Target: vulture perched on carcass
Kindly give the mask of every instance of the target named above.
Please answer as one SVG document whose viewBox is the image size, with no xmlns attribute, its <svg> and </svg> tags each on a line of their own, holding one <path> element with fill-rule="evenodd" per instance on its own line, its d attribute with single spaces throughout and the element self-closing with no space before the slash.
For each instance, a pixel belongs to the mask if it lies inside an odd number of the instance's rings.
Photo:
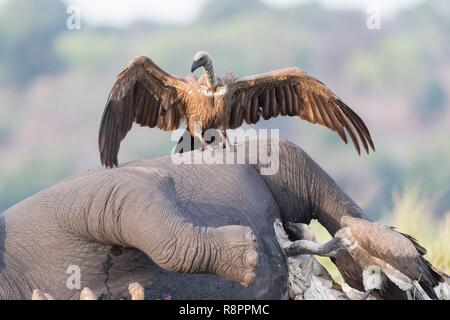
<svg viewBox="0 0 450 320">
<path fill-rule="evenodd" d="M 229 75 L 222 77 L 215 77 L 211 58 L 208 53 L 201 51 L 194 56 L 191 72 L 203 66 L 205 72 L 198 80 L 192 76 L 182 78 L 171 75 L 161 69 L 148 57 L 139 57 L 133 60 L 127 68 L 119 74 L 109 96 L 102 118 L 99 135 L 99 146 L 102 165 L 111 168 L 118 165 L 118 153 L 121 142 L 134 123 L 152 128 L 157 127 L 162 130 L 169 131 L 175 130 L 185 123 L 192 139 L 197 138 L 201 143 L 202 148 L 206 148 L 211 141 L 206 141 L 203 135 L 207 129 L 216 129 L 225 148 L 228 143 L 226 130 L 239 128 L 243 123 L 252 124 L 256 123 L 262 118 L 266 120 L 279 116 L 298 116 L 302 119 L 325 126 L 334 131 L 347 143 L 347 133 L 350 137 L 359 155 L 360 149 L 358 137 L 366 152 L 371 148 L 375 150 L 369 131 L 359 116 L 321 82 L 298 68 L 288 68 L 257 75 L 239 78 Z"/>
<path fill-rule="evenodd" d="M 294 256 L 302 254 L 309 254 L 330 257 L 338 268 L 345 281 L 352 287 L 366 292 L 366 297 L 370 294 L 383 299 L 407 299 L 411 300 L 434 299 L 448 299 L 447 293 L 438 296 L 437 292 L 442 286 L 448 291 L 450 282 L 448 275 L 432 266 L 424 257 L 426 250 L 415 239 L 408 235 L 400 232 L 391 227 L 363 219 L 346 216 L 340 219 L 341 229 L 335 233 L 333 239 L 324 244 L 319 244 L 314 241 L 306 240 L 297 240 L 284 250 L 288 256 Z M 287 228 L 294 236 L 298 233 L 292 224 L 288 224 Z"/>
</svg>

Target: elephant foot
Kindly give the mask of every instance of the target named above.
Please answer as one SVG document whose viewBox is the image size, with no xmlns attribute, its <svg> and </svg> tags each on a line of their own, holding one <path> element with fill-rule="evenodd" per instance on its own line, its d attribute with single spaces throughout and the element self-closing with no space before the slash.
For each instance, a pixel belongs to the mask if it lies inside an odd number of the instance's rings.
<svg viewBox="0 0 450 320">
<path fill-rule="evenodd" d="M 248 227 L 234 225 L 232 226 L 225 226 L 217 228 L 218 235 L 220 242 L 218 252 L 214 266 L 214 273 L 228 279 L 236 281 L 245 287 L 252 285 L 255 281 L 256 277 L 256 268 L 258 259 L 258 255 L 256 249 L 256 238 L 252 230 Z"/>
</svg>

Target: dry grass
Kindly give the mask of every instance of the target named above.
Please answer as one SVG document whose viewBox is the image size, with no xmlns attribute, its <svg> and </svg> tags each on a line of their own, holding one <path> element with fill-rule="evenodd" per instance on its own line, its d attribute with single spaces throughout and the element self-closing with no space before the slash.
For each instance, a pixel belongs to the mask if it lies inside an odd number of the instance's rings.
<svg viewBox="0 0 450 320">
<path fill-rule="evenodd" d="M 416 238 L 428 251 L 426 257 L 432 264 L 448 273 L 450 270 L 450 212 L 443 215 L 439 215 L 436 211 L 439 196 L 431 197 L 426 197 L 421 194 L 420 187 L 416 186 L 412 186 L 405 189 L 402 193 L 396 192 L 393 193 L 393 201 L 394 205 L 391 215 L 387 215 L 383 220 L 384 223 L 394 226 L 399 230 Z"/>
<path fill-rule="evenodd" d="M 427 253 L 426 258 L 435 266 L 450 274 L 450 211 L 444 215 L 440 215 L 436 212 L 437 204 L 439 197 L 427 197 L 422 195 L 419 186 L 411 186 L 406 188 L 403 192 L 393 192 L 393 207 L 390 212 L 383 217 L 381 222 L 387 225 L 395 226 L 400 231 L 409 234 L 418 240 L 420 244 L 427 249 Z M 331 238 L 327 231 L 318 223 L 314 221 L 311 226 L 319 242 L 322 243 L 327 241 Z M 336 281 L 342 283 L 342 278 L 338 271 L 328 258 L 322 258 L 318 257 L 319 261 L 326 267 Z"/>
</svg>

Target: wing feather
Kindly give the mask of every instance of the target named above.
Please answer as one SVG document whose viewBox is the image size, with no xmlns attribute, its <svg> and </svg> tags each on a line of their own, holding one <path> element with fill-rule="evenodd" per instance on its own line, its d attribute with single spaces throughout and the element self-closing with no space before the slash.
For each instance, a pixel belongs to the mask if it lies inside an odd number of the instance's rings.
<svg viewBox="0 0 450 320">
<path fill-rule="evenodd" d="M 250 113 L 251 117 L 251 119 L 250 119 L 252 124 L 258 122 L 260 117 L 259 114 L 259 102 L 257 97 L 253 97 L 252 100 L 252 108 Z"/>
<path fill-rule="evenodd" d="M 348 144 L 346 132 L 350 137 L 359 155 L 361 142 L 367 153 L 375 148 L 369 131 L 361 118 L 328 88 L 321 82 L 297 68 L 287 68 L 263 74 L 235 79 L 228 85 L 232 103 L 232 109 L 239 109 L 244 119 L 253 120 L 254 109 L 253 98 L 260 102 L 263 119 L 275 118 L 279 115 L 297 116 L 309 122 L 327 127 L 338 134 L 343 141 Z M 235 120 L 233 113 L 229 125 L 232 130 L 242 124 Z"/>
<path fill-rule="evenodd" d="M 152 128 L 156 126 L 163 130 L 174 130 L 178 128 L 182 121 L 186 118 L 185 109 L 184 93 L 187 88 L 187 81 L 169 74 L 162 70 L 147 57 L 138 57 L 132 61 L 128 67 L 118 75 L 110 94 L 102 118 L 99 133 L 99 148 L 102 165 L 110 168 L 118 165 L 117 155 L 122 141 L 134 123 Z"/>
<path fill-rule="evenodd" d="M 294 116 L 299 114 L 299 98 L 297 95 L 293 86 L 290 86 L 289 89 L 291 94 L 292 106 L 292 112 L 291 116 Z"/>
<path fill-rule="evenodd" d="M 271 112 L 272 117 L 276 117 L 279 115 L 280 111 L 278 104 L 276 93 L 276 89 L 273 87 L 271 87 L 270 90 Z"/>
<path fill-rule="evenodd" d="M 325 124 L 319 109 L 317 105 L 315 104 L 315 100 L 313 96 L 313 92 L 309 92 L 308 94 L 308 98 L 307 100 L 314 115 L 315 123 L 324 124 Z"/>
<path fill-rule="evenodd" d="M 340 122 L 347 131 L 356 149 L 358 154 L 360 154 L 360 147 L 353 128 L 352 127 L 348 120 L 340 109 L 337 109 L 335 113 L 335 114 L 340 121 Z"/>
<path fill-rule="evenodd" d="M 284 86 L 283 88 L 283 92 L 285 97 L 286 105 L 286 114 L 290 116 L 293 116 L 292 98 L 289 87 L 288 86 Z"/>
<path fill-rule="evenodd" d="M 323 100 L 317 93 L 313 92 L 312 91 L 311 97 L 312 95 L 312 99 L 315 104 L 316 108 L 314 109 L 317 109 L 324 124 L 329 128 L 333 130 L 334 130 L 334 126 L 330 119 L 326 110 L 327 109 L 325 104 Z"/>
<path fill-rule="evenodd" d="M 341 109 L 350 121 L 360 137 L 361 137 L 360 141 L 361 141 L 367 153 L 369 153 L 369 150 L 368 145 L 366 141 L 366 137 L 359 125 L 355 119 L 349 112 L 346 107 L 345 104 L 339 102 L 340 105 L 341 103 Z"/>
<path fill-rule="evenodd" d="M 262 111 L 263 117 L 266 121 L 267 120 L 272 117 L 271 116 L 270 95 L 270 89 L 266 89 L 265 91 L 264 89 L 263 106 Z"/>
<path fill-rule="evenodd" d="M 286 99 L 284 93 L 283 87 L 281 86 L 277 86 L 276 89 L 276 94 L 278 105 L 280 110 L 280 114 L 283 116 L 287 115 L 286 108 Z"/>
</svg>

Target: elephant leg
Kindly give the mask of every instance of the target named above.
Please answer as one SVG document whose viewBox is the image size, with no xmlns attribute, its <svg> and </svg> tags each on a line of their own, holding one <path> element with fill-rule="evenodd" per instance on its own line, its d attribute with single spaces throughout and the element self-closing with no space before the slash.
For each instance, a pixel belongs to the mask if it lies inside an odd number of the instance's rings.
<svg viewBox="0 0 450 320">
<path fill-rule="evenodd" d="M 184 218 L 183 209 L 177 206 L 175 188 L 171 176 L 157 172 L 150 172 L 151 177 L 151 185 L 140 185 L 141 190 L 134 190 L 128 198 L 132 200 L 127 202 L 123 207 L 120 219 L 120 227 L 123 240 L 128 244 L 143 251 L 154 261 L 165 270 L 177 272 L 200 273 L 212 273 L 240 283 L 245 286 L 251 285 L 255 280 L 255 270 L 257 262 L 256 239 L 250 227 L 235 225 L 224 226 L 217 228 L 195 226 Z M 145 174 L 152 170 L 141 168 L 134 168 L 133 170 L 143 170 Z"/>
</svg>

